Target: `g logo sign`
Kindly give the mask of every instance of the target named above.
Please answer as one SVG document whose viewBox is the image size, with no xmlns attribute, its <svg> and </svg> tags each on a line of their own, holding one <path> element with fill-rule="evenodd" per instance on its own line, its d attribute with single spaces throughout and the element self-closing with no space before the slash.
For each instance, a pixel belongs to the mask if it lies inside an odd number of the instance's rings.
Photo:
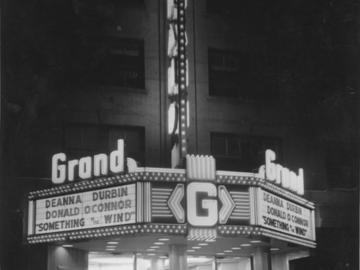
<svg viewBox="0 0 360 270">
<path fill-rule="evenodd" d="M 214 184 L 206 182 L 191 182 L 187 187 L 187 218 L 190 225 L 195 226 L 211 227 L 217 224 L 218 218 L 217 188 Z"/>
</svg>

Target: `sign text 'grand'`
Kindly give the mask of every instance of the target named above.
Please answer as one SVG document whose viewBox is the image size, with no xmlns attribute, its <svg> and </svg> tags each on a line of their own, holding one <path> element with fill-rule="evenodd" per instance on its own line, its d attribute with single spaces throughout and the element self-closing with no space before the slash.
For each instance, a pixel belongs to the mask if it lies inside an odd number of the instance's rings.
<svg viewBox="0 0 360 270">
<path fill-rule="evenodd" d="M 273 182 L 300 195 L 304 195 L 304 176 L 303 169 L 300 168 L 298 171 L 298 174 L 279 164 L 273 163 L 276 159 L 276 155 L 274 151 L 268 149 L 265 153 L 265 165 L 262 165 L 259 169 L 259 174 L 262 178 L 266 178 L 268 181 Z"/>
<path fill-rule="evenodd" d="M 52 182 L 56 184 L 60 184 L 64 183 L 66 179 L 69 181 L 73 181 L 77 176 L 81 179 L 88 179 L 92 177 L 106 176 L 109 172 L 114 173 L 119 173 L 124 171 L 124 141 L 120 138 L 117 143 L 117 149 L 113 151 L 108 155 L 103 153 L 95 155 L 92 157 L 89 156 L 71 160 L 67 161 L 67 157 L 65 153 L 58 153 L 52 156 Z"/>
</svg>

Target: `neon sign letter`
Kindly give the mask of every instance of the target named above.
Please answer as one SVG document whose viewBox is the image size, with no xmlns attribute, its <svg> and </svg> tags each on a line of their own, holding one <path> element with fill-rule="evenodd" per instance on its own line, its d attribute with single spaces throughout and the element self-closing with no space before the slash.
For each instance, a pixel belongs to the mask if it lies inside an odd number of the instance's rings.
<svg viewBox="0 0 360 270">
<path fill-rule="evenodd" d="M 217 189 L 215 185 L 211 183 L 191 182 L 187 187 L 187 205 L 188 207 L 187 212 L 188 222 L 193 226 L 199 226 L 210 227 L 216 225 L 218 218 L 217 191 Z"/>
</svg>

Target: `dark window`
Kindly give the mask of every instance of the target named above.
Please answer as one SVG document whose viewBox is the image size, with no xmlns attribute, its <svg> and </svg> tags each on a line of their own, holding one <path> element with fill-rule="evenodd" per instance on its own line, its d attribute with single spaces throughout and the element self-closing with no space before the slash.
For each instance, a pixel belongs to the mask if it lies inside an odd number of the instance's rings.
<svg viewBox="0 0 360 270">
<path fill-rule="evenodd" d="M 239 1 L 237 0 L 224 0 L 220 2 L 215 0 L 207 0 L 206 3 L 207 12 L 210 13 L 219 14 L 227 16 L 235 16 L 241 12 L 244 7 L 244 3 L 242 1 L 241 6 Z"/>
<path fill-rule="evenodd" d="M 356 186 L 356 182 L 358 178 L 358 169 L 359 159 L 357 149 L 358 151 L 358 147 L 356 144 L 337 142 L 333 141 L 328 143 L 326 149 L 326 161 L 327 175 L 328 183 L 329 187 L 336 188 L 352 188 Z"/>
<path fill-rule="evenodd" d="M 248 72 L 249 68 L 247 62 L 246 57 L 238 52 L 226 51 L 215 49 L 209 48 L 208 55 L 209 81 L 209 92 L 210 96 L 237 97 L 245 97 L 248 95 L 246 92 L 248 88 L 246 83 L 248 76 Z"/>
<path fill-rule="evenodd" d="M 122 1 L 114 0 L 78 0 L 73 2 L 73 7 L 77 13 L 81 12 L 82 14 L 95 16 L 109 18 L 113 19 L 116 15 L 117 10 L 125 8 L 144 7 L 144 0 L 120 0 Z"/>
<path fill-rule="evenodd" d="M 265 62 L 266 58 L 265 55 L 258 52 L 243 52 L 229 51 L 210 48 L 208 49 L 208 55 L 209 96 L 237 98 L 245 100 L 258 101 L 266 102 L 275 100 L 279 98 L 279 89 L 274 79 L 274 75 Z"/>
<path fill-rule="evenodd" d="M 78 158 L 89 155 L 91 156 L 100 153 L 109 153 L 117 148 L 117 140 L 121 138 L 125 140 L 125 148 L 126 156 L 133 158 L 143 166 L 145 161 L 145 132 L 143 127 L 126 127 L 99 125 L 81 125 L 71 125 L 66 127 L 65 132 L 65 151 L 69 156 L 71 158 Z"/>
<path fill-rule="evenodd" d="M 277 161 L 281 161 L 282 151 L 282 143 L 281 138 L 260 136 L 242 135 L 223 133 L 211 133 L 211 153 L 216 159 L 216 165 L 217 169 L 224 170 L 246 171 L 250 172 L 259 170 L 258 169 L 260 165 L 264 164 L 265 152 L 266 149 L 271 149 L 277 153 Z"/>
<path fill-rule="evenodd" d="M 97 84 L 101 85 L 116 86 L 128 88 L 135 88 L 144 89 L 145 85 L 144 70 L 144 42 L 141 40 L 127 39 L 123 39 L 115 37 L 100 37 L 94 40 L 94 51 L 95 53 L 93 62 L 94 66 L 90 80 L 94 81 Z"/>
</svg>

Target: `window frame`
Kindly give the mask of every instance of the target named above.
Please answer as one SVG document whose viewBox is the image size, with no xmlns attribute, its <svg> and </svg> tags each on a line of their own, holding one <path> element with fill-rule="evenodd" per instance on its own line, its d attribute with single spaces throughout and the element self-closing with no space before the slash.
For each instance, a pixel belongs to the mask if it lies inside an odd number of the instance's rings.
<svg viewBox="0 0 360 270">
<path fill-rule="evenodd" d="M 243 170 L 252 171 L 257 171 L 258 167 L 262 165 L 264 161 L 257 164 L 256 155 L 259 155 L 259 159 L 263 160 L 265 157 L 265 150 L 270 148 L 264 145 L 268 144 L 270 143 L 266 141 L 273 141 L 269 144 L 277 144 L 277 149 L 273 149 L 275 147 L 270 147 L 276 152 L 277 162 L 281 163 L 283 156 L 283 140 L 281 137 L 260 135 L 220 132 L 214 132 L 210 132 L 210 152 L 216 159 L 218 164 L 220 164 L 226 160 L 230 162 L 237 162 L 240 164 L 239 169 L 223 168 L 223 166 L 220 167 L 220 170 L 238 170 L 245 171 Z M 238 143 L 242 143 L 249 148 L 247 153 L 241 149 L 239 155 L 230 155 L 228 147 L 230 139 L 236 139 Z M 216 136 L 223 137 L 225 140 L 225 154 L 216 154 L 214 151 L 213 141 Z M 263 145 L 258 149 L 258 153 L 252 153 L 252 146 L 257 144 Z M 241 164 L 245 164 L 245 166 L 250 166 L 247 168 L 241 167 Z M 263 155 L 260 155 L 260 151 L 264 153 Z M 261 151 L 260 148 L 265 148 Z"/>
<path fill-rule="evenodd" d="M 98 130 L 105 129 L 106 137 L 107 143 L 106 149 L 102 149 L 99 151 L 98 149 L 94 150 L 85 149 L 84 152 L 87 152 L 87 155 L 93 156 L 93 155 L 101 153 L 109 153 L 116 149 L 111 146 L 111 130 L 117 130 L 123 132 L 130 131 L 139 132 L 140 141 L 139 152 L 140 158 L 135 158 L 137 157 L 127 155 L 127 146 L 126 148 L 127 143 L 125 138 L 125 156 L 133 158 L 142 165 L 146 165 L 146 131 L 144 126 L 122 125 L 99 124 L 85 123 L 68 123 L 63 126 L 63 137 L 62 148 L 64 152 L 68 155 L 68 158 L 79 158 L 80 156 L 73 154 L 74 150 L 67 145 L 67 129 L 72 127 L 89 128 L 97 128 Z"/>
<path fill-rule="evenodd" d="M 95 65 L 94 70 L 91 71 L 89 75 L 91 76 L 90 81 L 94 84 L 106 88 L 114 88 L 124 90 L 138 90 L 145 91 L 146 87 L 145 72 L 145 42 L 144 38 L 129 38 L 110 35 L 98 36 L 100 35 L 91 37 L 92 42 L 93 40 L 94 51 L 98 50 L 99 54 L 103 48 L 104 50 L 103 55 L 100 59 L 100 61 Z M 134 59 L 130 61 L 128 65 L 119 69 L 113 70 L 114 73 L 124 72 L 137 72 L 140 76 L 139 82 L 137 82 L 132 85 L 128 82 L 123 84 L 115 83 L 113 81 L 116 76 L 112 76 L 110 80 L 102 75 L 97 78 L 97 70 L 103 70 L 103 67 L 108 65 L 110 60 L 114 60 L 114 51 L 125 50 L 132 46 L 137 49 L 138 49 L 139 55 L 137 60 L 139 61 L 139 67 L 129 67 L 130 65 L 135 63 Z M 101 43 L 107 44 L 101 48 Z M 122 65 L 126 62 L 120 61 L 120 65 Z M 124 55 L 118 57 L 120 58 L 124 58 Z M 121 48 L 118 46 L 122 44 Z"/>
</svg>

